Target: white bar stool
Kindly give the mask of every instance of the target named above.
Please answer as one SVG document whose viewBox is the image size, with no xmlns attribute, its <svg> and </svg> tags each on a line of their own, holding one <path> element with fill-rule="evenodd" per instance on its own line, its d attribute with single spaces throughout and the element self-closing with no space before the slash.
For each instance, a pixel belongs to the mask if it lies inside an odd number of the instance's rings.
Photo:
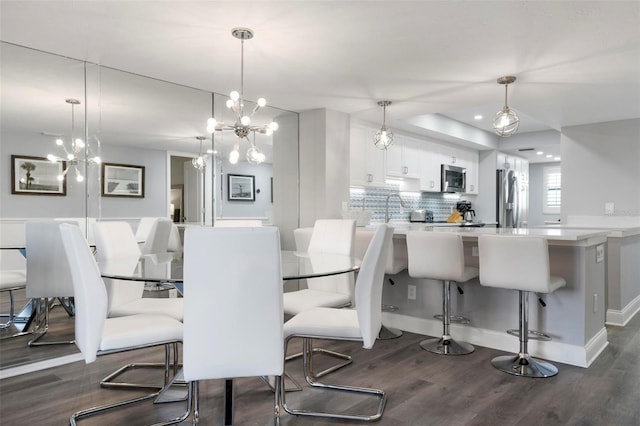
<svg viewBox="0 0 640 426">
<path fill-rule="evenodd" d="M 530 332 L 528 328 L 528 292 L 543 293 L 550 293 L 565 285 L 566 281 L 561 277 L 550 276 L 548 244 L 543 237 L 499 235 L 481 235 L 478 239 L 479 248 L 480 282 L 482 286 L 519 290 L 519 334 L 520 346 L 518 355 L 507 355 L 494 358 L 491 362 L 494 367 L 504 372 L 519 376 L 540 378 L 554 376 L 559 372 L 555 366 L 547 362 L 535 359 L 528 354 L 528 346 L 529 334 L 535 335 L 531 339 L 542 340 L 550 340 L 550 337 L 539 332 Z"/>
<path fill-rule="evenodd" d="M 462 355 L 472 353 L 475 349 L 471 344 L 461 341 L 456 341 L 450 336 L 451 310 L 451 296 L 450 285 L 451 281 L 462 283 L 478 276 L 478 268 L 465 266 L 462 236 L 455 234 L 440 232 L 411 231 L 407 233 L 408 267 L 409 275 L 414 278 L 441 280 L 443 291 L 443 312 L 442 316 L 443 328 L 443 335 L 439 338 L 430 338 L 419 343 L 423 349 L 434 353 L 446 355 Z"/>
</svg>

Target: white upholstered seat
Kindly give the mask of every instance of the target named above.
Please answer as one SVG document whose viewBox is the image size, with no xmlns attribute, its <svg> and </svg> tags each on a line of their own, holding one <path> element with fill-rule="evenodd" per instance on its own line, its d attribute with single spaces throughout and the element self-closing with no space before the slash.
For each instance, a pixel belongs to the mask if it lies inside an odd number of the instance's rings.
<svg viewBox="0 0 640 426">
<path fill-rule="evenodd" d="M 541 237 L 527 236 L 497 235 L 482 235 L 478 238 L 480 273 L 480 282 L 482 286 L 519 290 L 519 325 L 518 334 L 520 342 L 518 354 L 502 356 L 492 359 L 492 365 L 501 371 L 518 376 L 531 377 L 550 377 L 556 375 L 558 371 L 556 367 L 550 363 L 536 359 L 528 354 L 528 341 L 530 337 L 539 340 L 550 340 L 549 337 L 539 332 L 530 331 L 528 325 L 529 309 L 528 296 L 529 292 L 542 293 L 551 293 L 564 286 L 566 282 L 563 278 L 550 275 L 549 252 L 547 240 Z"/>
<path fill-rule="evenodd" d="M 386 259 L 394 230 L 386 225 L 380 225 L 369 246 L 362 262 L 355 287 L 355 309 L 316 308 L 301 312 L 286 322 L 284 326 L 285 348 L 292 337 L 303 337 L 303 352 L 306 380 L 312 386 L 334 389 L 376 396 L 378 404 L 377 413 L 370 415 L 323 412 L 292 408 L 287 405 L 285 393 L 282 392 L 283 406 L 288 413 L 296 415 L 330 417 L 357 420 L 376 420 L 381 418 L 386 399 L 385 394 L 382 390 L 321 384 L 314 381 L 312 367 L 312 339 L 330 339 L 363 341 L 363 348 L 370 349 L 374 344 L 381 327 L 381 311 L 382 289 Z"/>
<path fill-rule="evenodd" d="M 279 416 L 279 389 L 284 368 L 282 286 L 279 234 L 275 227 L 223 228 L 188 228 L 185 233 L 184 262 L 184 272 L 185 328 L 183 354 L 184 364 L 184 376 L 193 392 L 194 415 L 197 422 L 197 384 L 198 380 L 260 376 L 277 376 L 275 398 L 275 419 Z"/>
<path fill-rule="evenodd" d="M 446 355 L 461 355 L 470 353 L 474 351 L 474 347 L 469 343 L 455 340 L 450 336 L 451 306 L 451 296 L 450 285 L 451 281 L 462 283 L 478 276 L 478 268 L 465 265 L 464 253 L 462 237 L 456 234 L 441 232 L 412 231 L 407 233 L 408 267 L 409 275 L 413 278 L 418 278 L 442 281 L 442 301 L 443 311 L 442 315 L 443 333 L 440 338 L 429 338 L 420 342 L 420 346 L 424 349 L 431 352 Z"/>
<path fill-rule="evenodd" d="M 107 295 L 99 271 L 89 247 L 79 228 L 68 224 L 60 224 L 59 231 L 73 285 L 76 311 L 75 320 L 75 328 L 76 344 L 82 353 L 86 363 L 94 362 L 99 355 L 161 345 L 165 346 L 165 366 L 168 371 L 171 349 L 174 349 L 174 368 L 177 368 L 177 343 L 182 340 L 183 324 L 167 315 L 137 315 L 111 319 L 107 319 Z M 81 411 L 73 414 L 69 423 L 75 425 L 77 419 L 89 416 L 120 406 L 154 397 L 159 393 L 156 392 L 145 397 Z M 165 385 L 170 373 L 165 371 Z"/>
<path fill-rule="evenodd" d="M 3 323 L 0 323 L 0 329 L 4 329 L 11 326 L 15 318 L 15 310 L 13 292 L 14 291 L 26 288 L 26 270 L 12 270 L 0 269 L 0 293 L 7 293 L 9 296 L 10 305 L 8 314 L 2 314 L 7 316 L 7 321 Z M 3 336 L 3 338 L 16 336 L 23 333 L 19 333 L 8 336 Z"/>
</svg>

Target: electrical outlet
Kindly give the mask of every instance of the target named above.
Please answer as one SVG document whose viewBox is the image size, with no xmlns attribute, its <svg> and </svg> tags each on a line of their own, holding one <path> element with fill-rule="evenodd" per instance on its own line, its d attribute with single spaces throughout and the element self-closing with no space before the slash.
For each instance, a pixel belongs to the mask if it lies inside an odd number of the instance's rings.
<svg viewBox="0 0 640 426">
<path fill-rule="evenodd" d="M 598 294 L 593 294 L 593 312 L 596 313 L 597 313 L 598 309 Z"/>
<path fill-rule="evenodd" d="M 600 263 L 604 261 L 604 245 L 602 244 L 600 244 L 596 246 L 596 263 Z"/>
<path fill-rule="evenodd" d="M 479 246 L 473 246 L 472 249 L 472 256 L 477 257 L 479 256 L 478 247 Z"/>
<path fill-rule="evenodd" d="M 411 300 L 416 300 L 417 294 L 416 295 L 417 290 L 416 285 L 408 285 L 408 299 Z"/>
</svg>

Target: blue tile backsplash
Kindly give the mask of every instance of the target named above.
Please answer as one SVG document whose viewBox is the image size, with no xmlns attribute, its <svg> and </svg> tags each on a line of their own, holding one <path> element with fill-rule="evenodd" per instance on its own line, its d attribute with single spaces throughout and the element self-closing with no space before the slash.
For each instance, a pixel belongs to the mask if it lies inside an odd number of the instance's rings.
<svg viewBox="0 0 640 426">
<path fill-rule="evenodd" d="M 392 197 L 389 201 L 390 222 L 408 222 L 411 210 L 423 209 L 432 211 L 434 216 L 434 221 L 445 221 L 455 209 L 456 203 L 462 198 L 457 194 L 433 193 L 425 192 L 421 193 L 413 192 L 402 192 L 398 189 L 393 187 L 381 188 L 368 187 L 364 188 L 360 187 L 350 187 L 350 200 L 349 205 L 350 209 L 362 209 L 372 211 L 372 215 L 371 222 L 384 222 L 386 199 L 390 194 L 399 193 L 406 207 L 401 208 L 399 201 L 396 197 Z"/>
</svg>

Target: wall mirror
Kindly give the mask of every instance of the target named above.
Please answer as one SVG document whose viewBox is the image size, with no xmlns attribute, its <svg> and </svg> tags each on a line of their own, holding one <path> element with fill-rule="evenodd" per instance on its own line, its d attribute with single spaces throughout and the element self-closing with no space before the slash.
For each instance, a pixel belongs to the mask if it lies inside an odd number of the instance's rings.
<svg viewBox="0 0 640 426">
<path fill-rule="evenodd" d="M 294 249 L 292 230 L 298 226 L 299 193 L 298 178 L 298 114 L 267 106 L 253 117 L 257 122 L 277 120 L 281 128 L 272 136 L 256 135 L 256 143 L 267 156 L 263 165 L 249 165 L 244 158 L 249 142 L 240 142 L 241 157 L 235 166 L 228 163 L 228 151 L 237 138 L 230 132 L 206 133 L 206 122 L 214 110 L 217 116 L 224 117 L 226 96 L 67 58 L 2 42 L 0 70 L 2 98 L 0 162 L 0 224 L 16 224 L 31 219 L 54 218 L 96 218 L 100 220 L 124 219 L 136 226 L 139 218 L 145 216 L 170 216 L 177 213 L 177 220 L 211 226 L 216 218 L 260 218 L 280 228 L 283 248 Z M 98 155 L 104 162 L 145 167 L 145 197 L 101 197 L 101 166 L 89 161 L 78 162 L 78 169 L 83 175 L 82 181 L 77 181 L 73 170 L 68 171 L 66 196 L 11 195 L 10 155 L 46 157 L 49 153 L 61 156 L 65 153 L 55 142 L 57 137 L 71 138 L 72 105 L 66 99 L 77 99 L 80 103 L 73 108 L 73 131 L 87 143 L 89 157 Z M 74 345 L 46 349 L 26 347 L 26 337 L 3 340 L 0 350 L 0 369 L 78 352 Z M 256 176 L 256 200 L 250 203 L 227 204 L 225 186 L 228 173 Z M 194 168 L 191 160 L 204 153 L 208 163 L 203 171 Z M 3 250 L 2 264 L 10 250 Z M 199 136 L 204 137 L 201 151 Z"/>
</svg>

